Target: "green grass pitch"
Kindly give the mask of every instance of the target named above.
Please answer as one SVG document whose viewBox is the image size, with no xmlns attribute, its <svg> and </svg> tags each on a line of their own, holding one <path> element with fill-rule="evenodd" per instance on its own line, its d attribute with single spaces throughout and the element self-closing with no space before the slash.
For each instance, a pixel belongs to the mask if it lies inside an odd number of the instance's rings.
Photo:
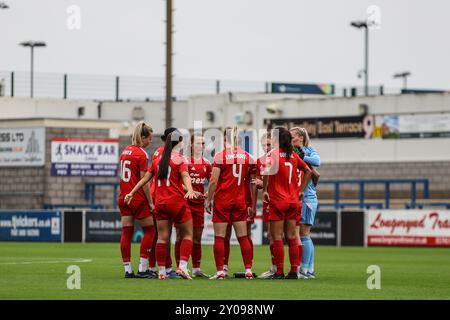
<svg viewBox="0 0 450 320">
<path fill-rule="evenodd" d="M 314 280 L 262 280 L 228 279 L 221 281 L 198 279 L 192 281 L 182 280 L 174 280 L 124 279 L 118 244 L 18 243 L 0 242 L 0 299 L 246 299 L 439 299 L 450 299 L 450 250 L 446 248 L 426 248 L 338 247 L 316 246 L 316 271 L 319 277 Z M 270 264 L 268 246 L 255 246 L 254 271 L 258 274 L 267 270 Z M 381 290 L 371 290 L 367 289 L 367 269 L 368 265 L 378 265 L 381 269 Z M 81 269 L 81 290 L 68 290 L 66 283 L 69 276 L 66 272 L 69 265 L 78 265 Z M 214 273 L 214 262 L 211 246 L 203 246 L 203 269 L 209 273 Z M 243 271 L 242 263 L 239 247 L 233 246 L 230 259 L 230 272 Z M 136 272 L 139 245 L 133 245 L 133 267 Z"/>
</svg>

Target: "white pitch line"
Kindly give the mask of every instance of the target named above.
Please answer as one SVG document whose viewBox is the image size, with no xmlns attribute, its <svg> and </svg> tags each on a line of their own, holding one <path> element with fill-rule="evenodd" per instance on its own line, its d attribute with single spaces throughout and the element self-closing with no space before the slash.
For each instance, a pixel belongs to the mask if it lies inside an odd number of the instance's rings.
<svg viewBox="0 0 450 320">
<path fill-rule="evenodd" d="M 92 262 L 92 259 L 65 259 L 61 260 L 54 261 L 56 260 L 42 261 L 32 261 L 12 262 L 3 262 L 5 263 L 0 262 L 0 265 L 21 265 L 40 264 L 50 264 L 69 263 L 85 263 Z"/>
</svg>

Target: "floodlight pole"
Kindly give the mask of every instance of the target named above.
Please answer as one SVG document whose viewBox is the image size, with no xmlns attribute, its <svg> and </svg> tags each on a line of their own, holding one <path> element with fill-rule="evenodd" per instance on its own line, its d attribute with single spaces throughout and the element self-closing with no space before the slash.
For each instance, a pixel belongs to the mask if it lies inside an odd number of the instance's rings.
<svg viewBox="0 0 450 320">
<path fill-rule="evenodd" d="M 359 29 L 364 27 L 365 31 L 365 37 L 364 41 L 365 43 L 364 64 L 365 64 L 364 71 L 364 86 L 365 96 L 368 96 L 369 94 L 368 76 L 369 72 L 368 68 L 369 60 L 369 25 L 367 21 L 353 21 L 352 23 L 351 21 L 351 26 Z"/>
<path fill-rule="evenodd" d="M 30 47 L 31 58 L 30 67 L 30 97 L 33 98 L 34 94 L 34 47 L 45 47 L 46 43 L 45 42 L 35 41 L 28 41 L 20 43 L 21 46 L 26 47 Z"/>
<path fill-rule="evenodd" d="M 366 23 L 365 30 L 365 79 L 364 83 L 365 81 L 364 87 L 365 85 L 365 96 L 369 96 L 368 80 L 369 68 L 368 64 L 369 58 L 369 29 Z"/>
<path fill-rule="evenodd" d="M 165 122 L 166 128 L 172 127 L 172 11 L 173 13 L 172 6 L 173 5 L 172 0 L 166 0 L 166 85 L 165 108 Z"/>
<path fill-rule="evenodd" d="M 34 46 L 30 46 L 31 52 L 30 75 L 30 97 L 33 98 L 34 94 Z"/>
</svg>

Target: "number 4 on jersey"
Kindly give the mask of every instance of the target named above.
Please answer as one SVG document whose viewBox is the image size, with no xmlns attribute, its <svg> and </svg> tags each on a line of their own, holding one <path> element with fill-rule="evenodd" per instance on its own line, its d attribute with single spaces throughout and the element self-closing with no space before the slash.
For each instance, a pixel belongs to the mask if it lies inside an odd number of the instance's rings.
<svg viewBox="0 0 450 320">
<path fill-rule="evenodd" d="M 238 181 L 237 185 L 240 186 L 242 177 L 242 164 L 239 164 L 239 172 L 236 171 L 237 165 L 235 164 L 233 164 L 232 168 L 232 172 L 234 177 L 238 178 Z"/>
</svg>

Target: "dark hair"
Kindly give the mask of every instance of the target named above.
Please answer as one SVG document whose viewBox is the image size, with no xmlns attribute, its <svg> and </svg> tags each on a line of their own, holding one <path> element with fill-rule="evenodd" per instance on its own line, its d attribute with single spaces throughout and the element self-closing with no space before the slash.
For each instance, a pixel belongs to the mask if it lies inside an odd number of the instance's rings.
<svg viewBox="0 0 450 320">
<path fill-rule="evenodd" d="M 202 133 L 198 132 L 197 132 L 193 134 L 192 134 L 190 139 L 191 147 L 191 156 L 195 155 L 194 154 L 194 144 L 195 138 L 199 137 L 200 138 L 204 138 Z"/>
<path fill-rule="evenodd" d="M 172 127 L 170 127 L 166 129 L 165 130 L 162 136 L 161 135 L 161 139 L 164 143 L 165 142 L 169 134 L 173 132 L 178 129 Z"/>
<path fill-rule="evenodd" d="M 171 156 L 172 151 L 175 146 L 182 141 L 183 138 L 181 134 L 178 130 L 176 130 L 166 136 L 166 139 L 164 149 L 159 165 L 158 174 L 157 179 L 162 180 L 167 179 L 169 164 L 170 164 Z"/>
<path fill-rule="evenodd" d="M 287 154 L 288 158 L 290 157 L 293 151 L 292 141 L 292 137 L 290 131 L 283 127 L 276 127 L 275 130 L 278 130 L 279 138 L 279 145 Z"/>
</svg>

